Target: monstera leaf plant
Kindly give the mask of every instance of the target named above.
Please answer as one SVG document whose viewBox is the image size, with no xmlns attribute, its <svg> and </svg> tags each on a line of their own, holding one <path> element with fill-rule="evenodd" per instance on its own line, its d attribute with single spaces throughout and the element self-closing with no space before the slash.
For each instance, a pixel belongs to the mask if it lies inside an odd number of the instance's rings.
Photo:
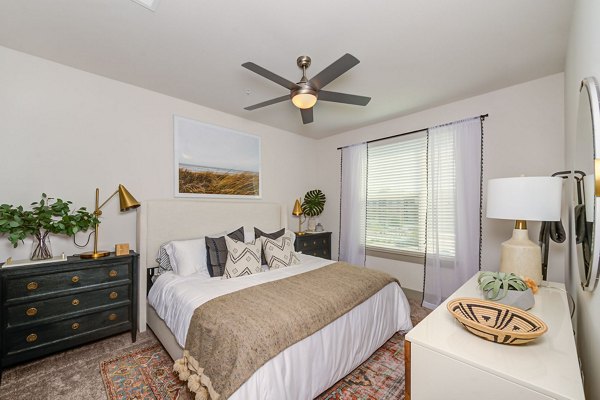
<svg viewBox="0 0 600 400">
<path fill-rule="evenodd" d="M 322 191 L 318 189 L 308 191 L 305 195 L 303 202 L 301 206 L 303 212 L 308 218 L 308 231 L 314 231 L 314 227 L 315 223 L 314 218 L 318 216 L 323 212 L 326 198 Z"/>
</svg>

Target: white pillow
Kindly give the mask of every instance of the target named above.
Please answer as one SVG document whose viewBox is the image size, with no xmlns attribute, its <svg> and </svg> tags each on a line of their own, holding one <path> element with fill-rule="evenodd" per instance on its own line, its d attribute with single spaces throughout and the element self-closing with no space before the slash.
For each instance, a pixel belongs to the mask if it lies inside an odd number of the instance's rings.
<svg viewBox="0 0 600 400">
<path fill-rule="evenodd" d="M 203 277 L 210 278 L 207 266 L 207 256 L 205 238 L 177 241 L 173 241 L 165 246 L 173 271 L 180 276 L 187 276 L 196 273 Z"/>
</svg>

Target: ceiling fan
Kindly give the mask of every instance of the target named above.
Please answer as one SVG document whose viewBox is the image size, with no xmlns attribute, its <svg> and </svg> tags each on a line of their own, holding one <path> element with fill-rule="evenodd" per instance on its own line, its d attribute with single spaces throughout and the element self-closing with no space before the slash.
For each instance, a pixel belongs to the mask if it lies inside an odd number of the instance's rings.
<svg viewBox="0 0 600 400">
<path fill-rule="evenodd" d="M 285 101 L 291 99 L 292 103 L 300 109 L 303 123 L 306 124 L 313 122 L 313 107 L 318 100 L 365 106 L 370 102 L 370 97 L 361 96 L 343 93 L 321 90 L 325 86 L 359 63 L 360 61 L 350 54 L 347 53 L 309 80 L 306 76 L 306 71 L 311 63 L 311 58 L 307 56 L 300 56 L 297 60 L 297 65 L 303 72 L 300 82 L 294 83 L 252 62 L 245 62 L 242 66 L 290 90 L 290 94 L 279 97 L 250 106 L 244 108 L 247 110 L 253 110 L 270 105 Z"/>
</svg>

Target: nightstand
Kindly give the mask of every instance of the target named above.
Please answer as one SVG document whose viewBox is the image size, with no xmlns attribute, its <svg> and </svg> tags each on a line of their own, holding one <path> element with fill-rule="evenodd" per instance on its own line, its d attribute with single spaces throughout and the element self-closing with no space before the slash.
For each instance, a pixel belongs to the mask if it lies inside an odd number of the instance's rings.
<svg viewBox="0 0 600 400">
<path fill-rule="evenodd" d="M 331 232 L 318 232 L 314 233 L 307 233 L 303 235 L 297 235 L 295 243 L 295 251 L 314 256 L 329 259 L 331 259 Z"/>
<path fill-rule="evenodd" d="M 454 399 L 525 399 L 529 400 L 556 399 L 585 399 L 565 287 L 561 283 L 543 282 L 543 286 L 535 296 L 535 306 L 528 311 L 543 320 L 548 325 L 548 331 L 530 343 L 521 345 L 505 345 L 484 340 L 470 333 L 454 319 L 446 307 L 448 300 L 443 303 L 415 327 L 406 334 L 405 349 L 406 381 L 406 400 Z M 477 274 L 451 295 L 450 299 L 458 297 L 482 297 L 477 286 Z"/>
<path fill-rule="evenodd" d="M 136 341 L 137 323 L 137 293 L 138 254 L 131 251 L 129 255 L 119 256 L 111 255 L 98 259 L 81 259 L 75 256 L 59 262 L 0 268 L 0 371 L 9 366 L 70 348 L 126 331 L 131 331 L 132 341 Z"/>
</svg>

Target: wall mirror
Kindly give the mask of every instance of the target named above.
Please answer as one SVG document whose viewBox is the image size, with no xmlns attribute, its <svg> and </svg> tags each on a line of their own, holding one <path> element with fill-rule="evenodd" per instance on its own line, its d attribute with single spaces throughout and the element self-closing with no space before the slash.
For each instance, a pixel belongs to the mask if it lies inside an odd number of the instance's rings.
<svg viewBox="0 0 600 400">
<path fill-rule="evenodd" d="M 580 91 L 575 144 L 574 165 L 575 191 L 574 195 L 575 203 L 575 218 L 574 225 L 576 240 L 576 249 L 579 273 L 581 284 L 584 290 L 593 291 L 596 286 L 598 279 L 600 255 L 600 187 L 595 179 L 599 176 L 598 172 L 600 152 L 600 110 L 598 81 L 593 77 L 583 79 L 581 84 Z"/>
</svg>

